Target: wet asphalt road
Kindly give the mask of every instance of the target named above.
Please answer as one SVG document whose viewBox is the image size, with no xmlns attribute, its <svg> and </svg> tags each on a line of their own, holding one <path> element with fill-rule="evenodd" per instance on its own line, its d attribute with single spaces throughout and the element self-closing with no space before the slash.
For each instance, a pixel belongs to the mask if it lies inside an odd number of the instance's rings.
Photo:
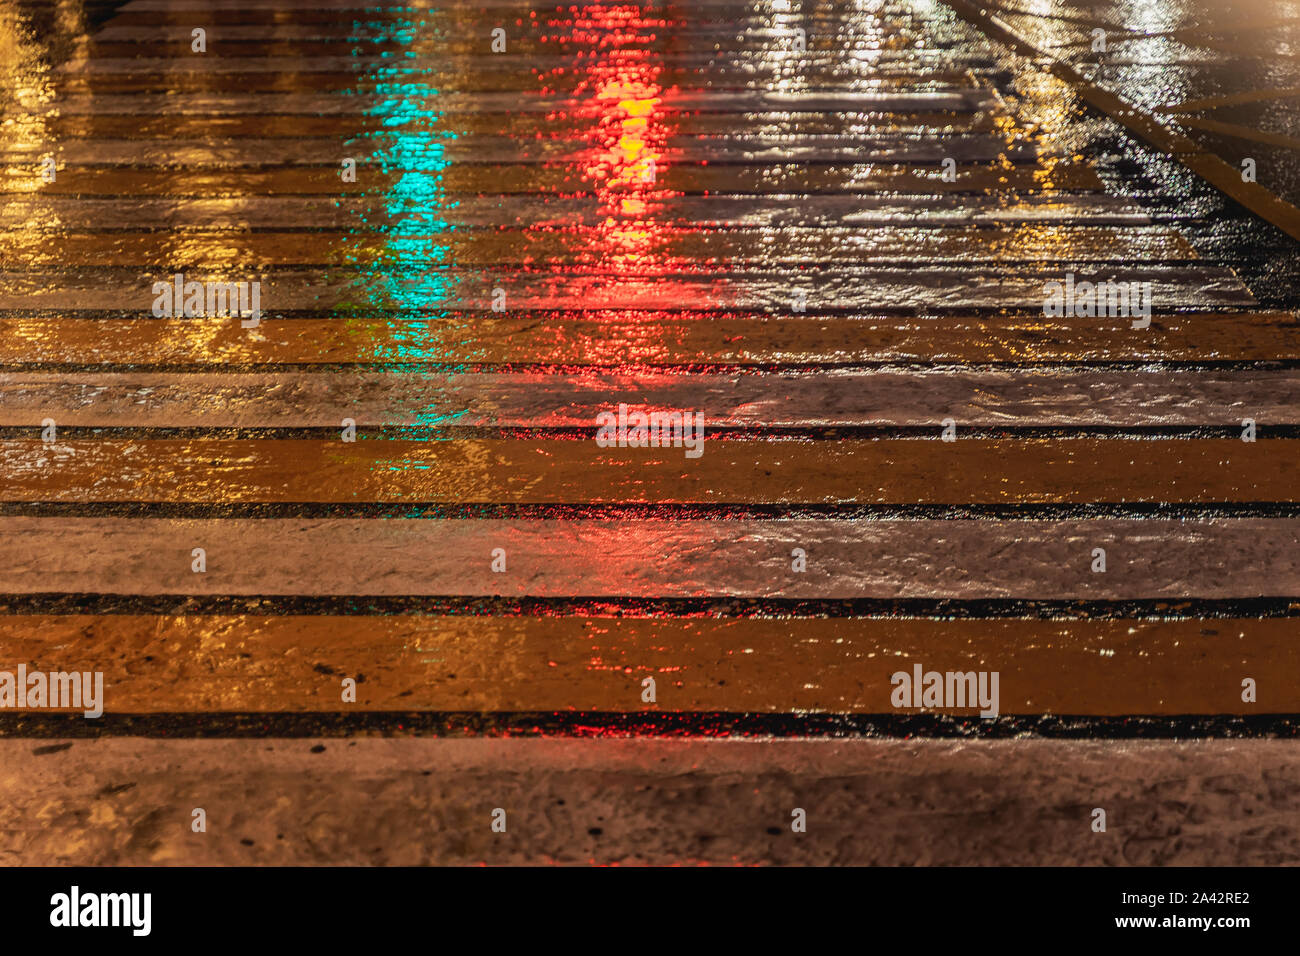
<svg viewBox="0 0 1300 956">
<path fill-rule="evenodd" d="M 0 666 L 103 672 L 107 715 L 0 710 L 4 799 L 44 825 L 7 831 L 4 860 L 42 862 L 1291 862 L 1297 838 L 1289 740 L 1300 701 L 1294 618 L 1300 586 L 1296 484 L 1300 417 L 1294 240 L 1124 128 L 1065 83 L 939 2 L 534 6 L 511 2 L 356 6 L 345 0 L 136 0 L 123 4 L 8 5 L 0 19 L 5 135 L 0 156 Z M 1289 40 L 1294 20 L 1262 3 L 1226 11 L 1217 4 L 1004 4 L 1006 27 L 1225 163 L 1257 158 L 1259 187 L 1296 202 Z M 898 707 L 889 678 L 913 667 L 1000 672 L 999 718 L 981 722 L 975 706 Z M 619 407 L 704 415 L 704 452 L 598 445 L 597 416 Z M 1044 286 L 1063 277 L 1150 285 L 1153 316 L 1044 315 Z M 259 284 L 257 316 L 185 315 L 185 282 Z M 468 836 L 494 800 L 528 820 L 510 847 Z M 773 843 L 791 801 L 818 808 L 806 845 Z M 433 800 L 441 821 L 410 850 L 404 812 Z M 190 838 L 188 801 L 204 782 L 214 832 Z M 1090 839 L 1088 810 L 1115 800 L 1111 843 Z M 915 807 L 948 820 L 937 835 Z"/>
</svg>

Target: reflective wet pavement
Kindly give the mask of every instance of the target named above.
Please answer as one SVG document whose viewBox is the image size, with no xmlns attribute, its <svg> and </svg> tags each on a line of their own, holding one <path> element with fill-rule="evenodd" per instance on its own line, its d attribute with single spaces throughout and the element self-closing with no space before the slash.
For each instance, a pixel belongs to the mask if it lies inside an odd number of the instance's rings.
<svg viewBox="0 0 1300 956">
<path fill-rule="evenodd" d="M 1036 62 L 990 39 L 956 2 L 539 5 L 266 0 L 146 0 L 96 5 L 7 6 L 0 41 L 7 82 L 0 178 L 0 648 L 13 666 L 105 674 L 106 715 L 0 710 L 4 797 L 49 826 L 9 832 L 4 858 L 24 862 L 1289 862 L 1298 838 L 1289 744 L 1300 708 L 1300 656 L 1292 640 L 1300 579 L 1296 500 L 1300 335 L 1293 313 L 1296 242 L 1198 178 L 1188 156 L 1161 156 Z M 1232 26 L 1193 4 L 1001 5 L 998 22 L 1225 162 L 1240 162 L 1224 138 L 1258 147 L 1258 186 L 1283 202 L 1296 200 L 1287 122 L 1290 18 L 1266 4 Z M 913 667 L 1000 672 L 999 717 L 982 721 L 975 706 L 896 707 L 890 675 Z M 599 443 L 599 416 L 619 408 L 704 416 L 703 451 Z M 1044 314 L 1045 287 L 1066 277 L 1150 289 L 1152 317 Z M 479 802 L 510 798 L 534 828 L 511 847 L 462 837 Z M 185 314 L 190 282 L 227 292 L 258 282 L 256 316 Z M 831 825 L 796 848 L 779 846 L 793 793 Z M 189 792 L 216 767 L 224 777 L 207 799 L 220 836 L 189 834 Z M 1232 790 L 1220 832 L 1185 831 L 1187 800 Z M 404 812 L 418 798 L 440 807 L 425 851 L 403 849 Z M 1087 810 L 1108 793 L 1122 808 L 1111 844 L 1089 841 Z M 928 837 L 915 803 L 939 807 L 961 839 Z M 1248 102 L 1270 119 L 1226 131 L 1220 111 Z M 990 812 L 1027 840 L 998 852 Z M 892 838 L 865 835 L 870 814 L 894 820 Z M 1100 23 L 1110 46 L 1100 67 L 1087 43 Z M 1241 44 L 1251 29 L 1280 45 L 1256 54 Z M 318 797 L 329 810 L 305 823 L 294 815 Z M 1258 63 L 1236 73 L 1203 50 Z M 673 834 L 650 853 L 644 833 Z"/>
</svg>

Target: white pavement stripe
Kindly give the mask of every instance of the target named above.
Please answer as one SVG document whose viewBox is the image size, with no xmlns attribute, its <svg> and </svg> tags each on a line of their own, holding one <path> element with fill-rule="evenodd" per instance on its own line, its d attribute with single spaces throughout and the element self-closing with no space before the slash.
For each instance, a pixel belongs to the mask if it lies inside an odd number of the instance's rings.
<svg viewBox="0 0 1300 956">
<path fill-rule="evenodd" d="M 401 165 L 400 156 L 415 170 L 430 176 L 443 164 L 513 164 L 634 165 L 604 142 L 608 134 L 593 127 L 588 138 L 570 124 L 562 135 L 541 140 L 424 129 L 415 132 L 368 131 L 360 122 L 355 137 L 257 138 L 76 139 L 63 141 L 54 152 L 61 167 L 67 164 L 163 165 L 173 167 L 280 164 L 337 166 L 340 156 L 351 156 L 360 164 L 383 162 L 386 168 Z M 642 155 L 653 156 L 661 172 L 673 163 L 734 163 L 756 164 L 819 162 L 893 163 L 916 162 L 936 165 L 950 157 L 960 164 L 985 163 L 1002 158 L 1024 162 L 1037 159 L 1037 147 L 1025 142 L 1008 143 L 996 137 L 980 134 L 924 136 L 909 133 L 868 136 L 808 133 L 734 135 L 665 133 L 661 141 L 646 147 Z M 47 142 L 0 147 L 0 160 L 36 162 L 51 151 Z"/>
<path fill-rule="evenodd" d="M 462 44 L 446 45 L 451 38 L 440 30 L 436 45 L 404 48 L 400 65 L 363 45 L 358 52 L 318 53 L 288 57 L 243 56 L 244 49 L 217 57 L 191 56 L 189 27 L 174 26 L 165 34 L 137 40 L 149 43 L 148 51 L 153 54 L 160 42 L 175 41 L 174 56 L 111 56 L 79 55 L 61 64 L 54 72 L 67 75 L 277 73 L 376 72 L 391 79 L 397 69 L 403 77 L 417 78 L 425 74 L 458 72 L 544 74 L 561 70 L 570 73 L 590 68 L 589 49 L 580 46 L 566 53 L 493 54 L 486 38 L 468 47 Z M 747 77 L 790 69 L 789 34 L 752 30 L 740 31 L 735 26 L 683 31 L 699 42 L 717 37 L 718 42 L 703 44 L 715 49 L 699 52 L 646 50 L 627 57 L 629 61 L 654 64 L 661 84 L 667 73 L 685 69 L 712 72 L 743 66 Z M 800 52 L 796 60 L 807 79 L 849 75 L 860 77 L 865 88 L 911 79 L 915 84 L 970 87 L 953 81 L 960 72 L 941 50 L 921 52 L 835 48 Z M 223 39 L 233 43 L 277 40 L 273 30 L 250 26 L 242 40 L 229 36 L 230 27 L 212 27 L 206 41 L 216 54 Z M 391 34 L 360 36 L 342 32 L 313 41 L 346 44 L 374 44 L 391 39 Z M 104 31 L 96 37 L 98 42 L 119 42 Z M 277 42 L 293 43 L 305 41 L 287 37 Z M 136 37 L 121 37 L 133 43 Z"/>
<path fill-rule="evenodd" d="M 356 268 L 259 270 L 227 269 L 209 274 L 198 268 L 184 270 L 186 281 L 258 281 L 262 314 L 330 310 L 464 313 L 493 309 L 495 303 L 505 310 L 751 310 L 788 314 L 799 311 L 864 312 L 892 309 L 1006 308 L 1043 310 L 1047 282 L 1063 280 L 1061 269 L 1022 269 L 1011 275 L 990 267 L 930 268 L 834 266 L 782 272 L 770 269 L 709 275 L 665 272 L 658 275 L 605 274 L 599 271 L 550 274 L 493 267 L 473 269 L 439 267 L 437 237 L 412 228 L 404 238 L 413 248 L 398 245 L 385 254 L 386 261 L 373 264 L 374 249 L 361 243 L 358 254 L 365 257 Z M 120 315 L 152 315 L 156 283 L 173 281 L 174 270 L 165 265 L 143 275 L 137 270 L 90 268 L 0 274 L 0 310 L 100 311 Z M 1149 302 L 1153 311 L 1249 306 L 1256 302 L 1232 272 L 1218 267 L 1145 265 L 1125 269 L 1103 264 L 1078 278 L 1091 282 L 1151 283 Z M 619 272 L 628 267 L 615 261 L 604 269 Z M 606 246 L 596 245 L 592 254 L 609 254 Z M 173 315 L 181 315 L 183 303 L 173 303 Z"/>
<path fill-rule="evenodd" d="M 950 416 L 962 427 L 1035 426 L 1237 426 L 1247 416 L 1263 426 L 1300 423 L 1300 370 L 1105 370 L 1017 369 L 978 370 L 946 369 L 678 375 L 658 373 L 623 374 L 587 372 L 581 374 L 322 371 L 287 370 L 273 373 L 0 372 L 0 425 L 37 427 L 46 417 L 63 426 L 236 427 L 256 428 L 337 427 L 346 416 L 362 427 L 428 425 L 595 428 L 598 414 L 621 404 L 702 412 L 707 428 L 757 426 L 932 426 L 937 434 L 941 420 Z M 412 359 L 437 361 L 438 355 L 410 355 Z M 613 353 L 611 364 L 628 358 Z"/>
<path fill-rule="evenodd" d="M 364 114 L 384 117 L 399 108 L 409 108 L 413 117 L 426 111 L 425 93 L 420 93 L 417 102 L 404 103 L 404 97 L 359 94 L 259 93 L 225 94 L 175 92 L 62 96 L 46 111 L 51 115 L 131 115 L 193 114 L 256 115 L 268 114 L 335 115 Z M 987 90 L 953 90 L 852 92 L 798 91 L 718 91 L 665 91 L 656 108 L 657 112 L 701 111 L 739 113 L 776 110 L 853 113 L 875 111 L 915 112 L 950 111 L 967 112 L 993 106 L 996 101 Z M 604 117 L 610 114 L 610 103 L 591 98 L 513 91 L 436 94 L 438 113 L 479 112 L 550 113 L 563 110 L 575 117 Z"/>
<path fill-rule="evenodd" d="M 61 195 L 10 199 L 0 208 L 0 226 L 30 230 L 184 227 L 345 229 L 435 237 L 453 227 L 557 227 L 607 224 L 614 203 L 618 217 L 631 228 L 692 223 L 707 227 L 847 226 L 934 225 L 963 226 L 1018 222 L 1097 225 L 1147 225 L 1148 214 L 1121 199 L 1103 194 L 1030 195 L 1012 200 L 1004 196 L 902 195 L 808 195 L 574 196 L 511 194 L 495 196 L 449 195 L 437 206 L 436 170 L 419 173 L 431 181 L 418 202 L 388 195 L 255 195 L 213 199 L 132 195 L 110 198 L 80 198 Z M 620 202 L 626 197 L 640 204 L 635 211 L 625 211 Z"/>
<path fill-rule="evenodd" d="M 1282 519 L 1027 521 L 918 520 L 556 521 L 353 519 L 232 519 L 0 518 L 0 593 L 76 593 L 230 595 L 490 595 L 672 597 L 729 596 L 840 599 L 863 598 L 991 598 L 1119 600 L 1194 597 L 1215 599 L 1300 595 L 1300 520 Z M 807 553 L 807 571 L 791 572 L 791 551 L 798 546 Z M 1107 550 L 1107 572 L 1092 573 L 1093 548 Z M 192 571 L 192 549 L 206 549 L 206 572 Z M 495 548 L 504 549 L 505 572 L 490 570 Z"/>
</svg>

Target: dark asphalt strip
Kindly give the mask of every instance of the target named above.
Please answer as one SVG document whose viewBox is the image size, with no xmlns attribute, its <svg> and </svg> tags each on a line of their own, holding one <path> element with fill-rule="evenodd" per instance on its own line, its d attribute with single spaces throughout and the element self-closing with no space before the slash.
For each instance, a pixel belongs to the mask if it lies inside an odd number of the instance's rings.
<svg viewBox="0 0 1300 956">
<path fill-rule="evenodd" d="M 92 720 L 77 714 L 0 711 L 0 737 L 45 739 L 113 737 L 195 738 L 292 738 L 376 736 L 612 737 L 755 738 L 954 738 L 999 739 L 1022 738 L 1083 739 L 1290 738 L 1300 736 L 1300 719 L 1293 715 L 1224 716 L 1219 715 L 1092 717 L 1066 716 L 976 718 L 935 715 L 740 714 L 736 713 L 558 713 L 400 712 L 156 714 L 144 715 L 107 714 Z"/>
<path fill-rule="evenodd" d="M 776 598 L 494 597 L 437 596 L 145 595 L 45 592 L 0 594 L 0 615 L 123 614 L 224 615 L 232 614 L 358 616 L 416 614 L 471 616 L 695 617 L 705 618 L 872 617 L 959 619 L 1123 620 L 1136 618 L 1166 620 L 1300 617 L 1300 595 L 1226 599 L 1160 598 L 1126 600 L 996 599 L 885 599 L 867 598 L 824 600 Z"/>
</svg>

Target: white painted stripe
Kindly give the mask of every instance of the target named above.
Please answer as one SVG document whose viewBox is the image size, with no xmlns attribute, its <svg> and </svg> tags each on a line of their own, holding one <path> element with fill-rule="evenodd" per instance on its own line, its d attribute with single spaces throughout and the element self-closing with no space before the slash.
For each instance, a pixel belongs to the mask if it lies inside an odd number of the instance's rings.
<svg viewBox="0 0 1300 956">
<path fill-rule="evenodd" d="M 173 94 L 141 93 L 63 96 L 45 111 L 52 115 L 181 114 L 272 115 L 276 114 L 327 115 L 368 114 L 376 116 L 402 102 L 401 98 L 361 93 L 257 93 L 223 94 L 178 92 Z M 984 90 L 842 92 L 834 91 L 777 92 L 720 90 L 716 91 L 665 91 L 657 108 L 665 112 L 698 110 L 741 113 L 769 110 L 828 112 L 974 110 L 993 106 L 993 96 Z M 576 117 L 608 115 L 609 105 L 592 99 L 521 91 L 486 92 L 437 94 L 439 112 L 502 112 L 549 113 L 563 110 Z"/>
<path fill-rule="evenodd" d="M 600 49 L 606 57 L 640 58 L 648 52 L 655 62 L 672 62 L 685 57 L 710 62 L 709 58 L 740 50 L 792 59 L 791 33 L 773 27 L 762 12 L 740 11 L 734 16 L 674 22 L 669 39 L 657 24 L 636 29 L 637 40 L 626 47 L 610 50 L 605 34 L 570 33 L 563 23 L 543 23 L 509 31 L 507 53 L 491 53 L 489 32 L 475 32 L 473 18 L 434 7 L 420 13 L 418 35 L 399 17 L 383 19 L 343 16 L 325 22 L 285 23 L 275 14 L 248 12 L 247 23 L 220 22 L 206 26 L 208 43 L 260 41 L 283 42 L 387 42 L 420 54 L 431 37 L 447 44 L 446 52 L 478 54 L 501 62 L 524 58 L 519 51 L 538 52 L 543 62 L 566 56 L 548 41 L 563 31 L 563 51 Z M 797 54 L 799 59 L 824 57 L 908 66 L 918 75 L 930 67 L 949 72 L 963 64 L 986 59 L 994 48 L 986 43 L 960 48 L 881 48 L 882 41 L 899 34 L 887 28 L 881 33 L 853 33 L 840 30 L 833 21 L 803 13 L 799 23 L 811 28 L 813 45 Z M 176 42 L 181 45 L 177 59 L 187 58 L 192 37 L 187 23 L 112 22 L 94 35 L 99 44 Z M 696 50 L 683 49 L 683 41 L 714 41 L 694 43 Z M 164 52 L 155 47 L 147 53 Z"/>
<path fill-rule="evenodd" d="M 47 416 L 63 426 L 245 427 L 338 427 L 342 418 L 352 417 L 359 426 L 412 425 L 595 427 L 598 414 L 625 402 L 634 405 L 703 412 L 707 429 L 728 426 L 923 425 L 939 430 L 940 420 L 951 416 L 959 427 L 1048 426 L 1238 425 L 1243 418 L 1253 418 L 1262 426 L 1300 423 L 1300 370 L 1100 370 L 943 368 L 930 370 L 874 370 L 779 373 L 678 374 L 585 372 L 581 374 L 330 371 L 287 370 L 269 373 L 0 372 L 0 425 L 36 427 Z M 437 362 L 438 355 L 421 355 L 415 342 L 408 358 Z M 611 364 L 636 358 L 619 352 L 606 357 Z"/>
<path fill-rule="evenodd" d="M 941 269 L 825 267 L 784 274 L 768 269 L 750 274 L 708 274 L 618 275 L 619 264 L 576 274 L 522 273 L 505 267 L 476 269 L 442 268 L 417 250 L 402 265 L 316 270 L 186 272 L 191 280 L 259 281 L 261 312 L 273 315 L 292 311 L 354 309 L 460 313 L 491 310 L 495 288 L 505 292 L 504 306 L 512 311 L 672 310 L 739 309 L 791 314 L 801 293 L 805 311 L 869 312 L 888 309 L 1003 308 L 1042 310 L 1046 280 L 1061 278 L 1061 271 L 1009 275 L 991 266 Z M 169 280 L 175 270 L 164 265 L 144 274 L 88 268 L 73 271 L 40 272 L 0 273 L 0 310 L 100 311 L 120 317 L 150 316 L 155 299 L 153 284 Z M 1145 266 L 1122 271 L 1104 265 L 1083 277 L 1090 281 L 1151 282 L 1154 311 L 1254 305 L 1254 300 L 1230 271 L 1221 268 Z M 368 260 L 374 253 L 362 243 L 358 252 Z M 412 232 L 411 240 L 422 247 L 426 239 Z M 593 254 L 607 254 L 606 246 L 593 245 Z"/>
<path fill-rule="evenodd" d="M 633 213 L 622 208 L 617 197 L 512 194 L 498 196 L 448 195 L 443 206 L 401 204 L 381 192 L 375 195 L 239 196 L 212 199 L 129 195 L 118 198 L 84 198 L 57 195 L 9 199 L 0 209 L 0 225 L 31 231 L 47 226 L 54 230 L 198 226 L 202 228 L 319 228 L 435 236 L 454 227 L 557 227 L 605 224 L 612 216 L 652 232 L 655 225 L 696 224 L 709 227 L 948 225 L 961 226 L 1020 222 L 1093 225 L 1147 225 L 1148 215 L 1124 200 L 1098 193 L 1025 196 L 1014 200 L 1004 196 L 914 195 L 793 195 L 628 196 L 641 204 Z M 333 157 L 321 157 L 333 167 Z"/>
<path fill-rule="evenodd" d="M 508 163 L 592 165 L 623 161 L 623 155 L 604 143 L 609 131 L 591 127 L 584 138 L 581 125 L 567 124 L 545 139 L 459 133 L 420 121 L 417 134 L 373 130 L 379 121 L 357 122 L 357 137 L 283 138 L 166 138 L 65 140 L 53 152 L 60 164 L 136 164 L 180 167 L 279 164 L 337 166 L 341 156 L 352 156 L 360 163 L 383 162 L 386 156 L 402 156 L 428 173 L 435 163 L 491 165 Z M 962 164 L 991 162 L 1000 158 L 1030 162 L 1039 155 L 1032 143 L 1009 144 L 993 136 L 978 134 L 924 137 L 906 133 L 869 136 L 801 133 L 734 135 L 672 133 L 649 149 L 661 171 L 673 163 L 739 163 L 756 164 L 815 162 L 904 163 L 938 164 L 948 157 Z M 0 147 L 0 160 L 35 162 L 52 151 L 48 143 L 27 142 Z M 1105 198 L 1098 203 L 1133 208 Z"/>
<path fill-rule="evenodd" d="M 255 56 L 223 54 L 219 45 L 223 38 L 232 43 L 248 43 L 228 37 L 227 28 L 211 27 L 206 41 L 212 55 L 194 58 L 188 50 L 192 39 L 189 28 L 176 26 L 167 35 L 149 39 L 151 53 L 158 42 L 177 42 L 176 56 L 111 57 L 82 55 L 68 60 L 56 68 L 54 73 L 78 76 L 223 74 L 380 73 L 386 79 L 431 75 L 454 76 L 461 72 L 534 75 L 560 70 L 581 75 L 593 68 L 589 58 L 573 53 L 492 54 L 487 36 L 470 46 L 448 43 L 444 33 L 438 46 L 403 49 L 398 59 L 373 53 L 363 46 L 358 53 Z M 961 72 L 936 49 L 929 57 L 912 55 L 911 51 L 890 51 L 839 49 L 790 52 L 788 34 L 771 35 L 771 31 L 742 31 L 732 27 L 687 32 L 700 41 L 718 38 L 709 52 L 649 51 L 645 54 L 624 55 L 628 64 L 653 63 L 659 84 L 676 73 L 691 71 L 710 76 L 710 87 L 719 80 L 714 74 L 743 65 L 745 76 L 760 76 L 798 66 L 804 86 L 821 86 L 813 80 L 830 77 L 855 77 L 854 90 L 898 87 L 974 89 L 969 84 L 956 81 Z M 372 43 L 384 36 L 353 36 L 342 33 L 317 42 Z M 272 40 L 271 32 L 250 28 L 251 39 Z M 96 40 L 108 41 L 102 32 Z"/>
<path fill-rule="evenodd" d="M 802 598 L 1041 598 L 1115 600 L 1189 597 L 1220 598 L 1300 595 L 1299 520 L 1283 519 L 1028 521 L 921 520 L 555 521 L 353 519 L 230 519 L 0 518 L 0 593 L 80 593 L 230 595 L 490 595 L 676 597 L 730 596 Z M 791 572 L 791 550 L 799 546 L 807 552 L 807 572 Z M 1107 572 L 1090 571 L 1096 546 L 1107 551 Z M 206 549 L 206 573 L 191 571 L 193 548 Z M 490 568 L 495 547 L 505 549 L 505 573 Z"/>
</svg>

